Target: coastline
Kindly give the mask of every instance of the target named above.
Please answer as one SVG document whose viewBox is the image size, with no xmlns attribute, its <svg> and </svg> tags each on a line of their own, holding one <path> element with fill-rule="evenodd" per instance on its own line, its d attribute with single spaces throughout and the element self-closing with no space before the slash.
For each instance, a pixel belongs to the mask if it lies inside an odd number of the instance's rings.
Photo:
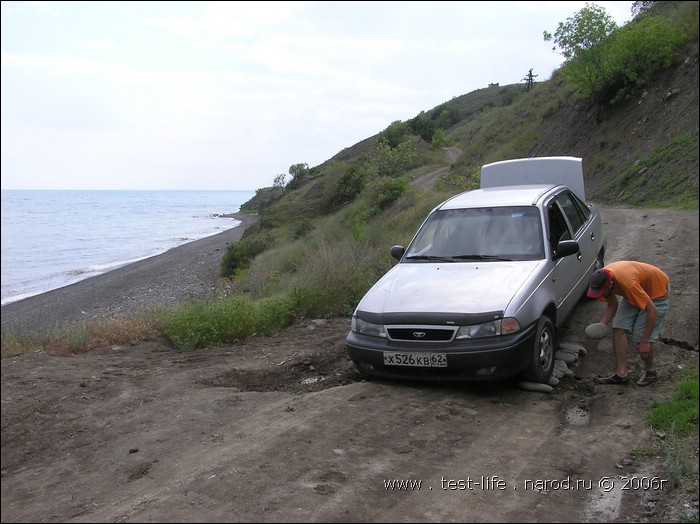
<svg viewBox="0 0 700 524">
<path fill-rule="evenodd" d="M 157 255 L 112 270 L 63 287 L 1 306 L 2 334 L 40 334 L 65 325 L 84 320 L 118 316 L 157 306 L 178 304 L 195 298 L 208 299 L 216 296 L 219 286 L 219 270 L 223 254 L 228 244 L 235 243 L 241 239 L 247 227 L 259 219 L 259 215 L 235 213 L 228 216 L 240 221 L 239 225 L 217 234 L 184 244 Z"/>
</svg>

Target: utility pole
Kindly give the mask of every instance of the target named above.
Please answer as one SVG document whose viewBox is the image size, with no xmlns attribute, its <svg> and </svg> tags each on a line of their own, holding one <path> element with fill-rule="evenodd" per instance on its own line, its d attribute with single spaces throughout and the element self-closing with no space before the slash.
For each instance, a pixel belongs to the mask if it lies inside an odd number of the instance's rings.
<svg viewBox="0 0 700 524">
<path fill-rule="evenodd" d="M 539 75 L 533 75 L 532 72 L 532 67 L 529 71 L 529 72 L 525 78 L 522 80 L 526 81 L 527 85 L 527 91 L 528 93 L 533 86 L 534 84 L 534 78 L 538 76 Z"/>
</svg>

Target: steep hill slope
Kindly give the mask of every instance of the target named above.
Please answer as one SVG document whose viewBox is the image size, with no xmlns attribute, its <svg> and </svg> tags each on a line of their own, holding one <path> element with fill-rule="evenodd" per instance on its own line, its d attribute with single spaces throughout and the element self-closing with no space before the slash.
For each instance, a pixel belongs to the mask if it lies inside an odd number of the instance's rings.
<svg viewBox="0 0 700 524">
<path fill-rule="evenodd" d="M 542 133 L 530 148 L 529 156 L 570 155 L 583 158 L 586 166 L 587 186 L 593 198 L 611 204 L 621 201 L 633 204 L 644 204 L 643 199 L 637 199 L 625 191 L 636 177 L 651 183 L 655 179 L 671 179 L 679 183 L 694 184 L 696 192 L 698 185 L 698 52 L 693 55 L 686 55 L 678 66 L 661 74 L 653 85 L 648 87 L 640 96 L 619 107 L 611 108 L 599 116 L 598 109 L 584 107 L 573 97 L 543 122 Z M 660 151 L 674 145 L 686 142 L 687 146 L 665 157 L 654 159 Z M 674 193 L 669 187 L 662 196 L 673 202 Z"/>
<path fill-rule="evenodd" d="M 452 117 L 451 125 L 444 130 L 444 146 L 457 148 L 463 152 L 458 161 L 436 153 L 430 143 L 416 136 L 408 137 L 416 146 L 419 158 L 410 165 L 412 178 L 442 168 L 443 190 L 453 192 L 463 191 L 484 163 L 520 157 L 547 156 L 575 156 L 583 158 L 588 196 L 595 202 L 611 205 L 697 209 L 699 158 L 698 144 L 699 98 L 698 40 L 694 40 L 683 48 L 672 67 L 660 73 L 635 97 L 612 107 L 602 107 L 591 105 L 575 96 L 575 89 L 557 73 L 548 81 L 536 83 L 529 93 L 524 85 L 492 86 L 460 96 L 408 118 L 406 123 L 419 118 L 434 119 L 439 112 L 448 111 Z M 312 176 L 299 187 L 306 188 L 305 206 L 301 206 L 300 192 L 269 191 L 265 202 L 256 202 L 255 208 L 275 210 L 270 204 L 298 200 L 284 208 L 309 209 L 309 218 L 336 212 L 337 206 L 327 205 L 321 210 L 311 202 L 331 190 L 336 180 L 346 171 L 355 168 L 372 155 L 379 139 L 386 137 L 394 123 L 381 132 L 343 150 L 322 164 L 311 168 Z"/>
</svg>

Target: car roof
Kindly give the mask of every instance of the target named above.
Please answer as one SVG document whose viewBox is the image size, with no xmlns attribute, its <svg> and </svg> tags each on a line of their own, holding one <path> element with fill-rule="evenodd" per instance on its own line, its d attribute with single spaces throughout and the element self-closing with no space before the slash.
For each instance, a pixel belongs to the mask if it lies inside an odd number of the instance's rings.
<svg viewBox="0 0 700 524">
<path fill-rule="evenodd" d="M 449 199 L 441 204 L 437 209 L 450 209 L 471 208 L 517 206 L 532 206 L 548 194 L 553 194 L 564 189 L 566 186 L 545 184 L 533 184 L 529 185 L 504 186 L 473 190 L 461 193 Z"/>
</svg>

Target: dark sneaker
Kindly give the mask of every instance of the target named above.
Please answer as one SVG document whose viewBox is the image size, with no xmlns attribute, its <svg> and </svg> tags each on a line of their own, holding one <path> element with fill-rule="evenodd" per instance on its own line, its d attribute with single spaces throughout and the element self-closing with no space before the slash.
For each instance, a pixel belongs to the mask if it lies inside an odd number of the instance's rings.
<svg viewBox="0 0 700 524">
<path fill-rule="evenodd" d="M 621 377 L 617 374 L 613 374 L 606 377 L 601 377 L 597 379 L 597 383 L 601 384 L 612 385 L 624 385 L 628 384 L 629 380 L 629 376 L 625 377 Z"/>
<path fill-rule="evenodd" d="M 658 377 L 656 371 L 650 372 L 643 372 L 641 376 L 636 383 L 639 386 L 646 386 L 651 384 L 657 381 Z"/>
</svg>

